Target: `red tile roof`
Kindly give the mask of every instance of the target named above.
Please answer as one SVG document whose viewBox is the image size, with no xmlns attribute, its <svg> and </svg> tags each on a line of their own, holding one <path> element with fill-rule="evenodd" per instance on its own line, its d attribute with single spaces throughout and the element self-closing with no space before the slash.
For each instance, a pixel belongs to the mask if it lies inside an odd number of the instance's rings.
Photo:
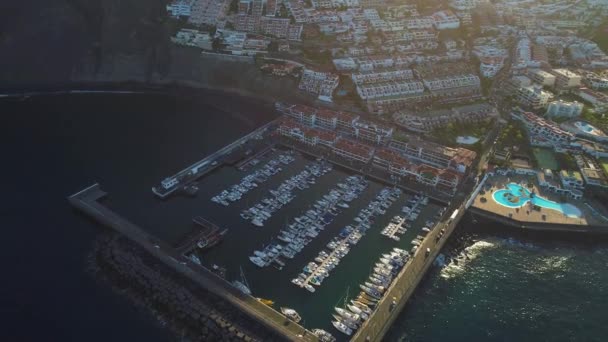
<svg viewBox="0 0 608 342">
<path fill-rule="evenodd" d="M 335 147 L 337 149 L 347 151 L 351 153 L 365 158 L 369 158 L 374 149 L 371 146 L 346 139 L 341 139 L 336 142 Z"/>
<path fill-rule="evenodd" d="M 326 119 L 332 119 L 337 117 L 338 112 L 329 109 L 321 108 L 320 110 L 319 108 L 316 114 L 318 118 L 319 117 Z"/>
</svg>

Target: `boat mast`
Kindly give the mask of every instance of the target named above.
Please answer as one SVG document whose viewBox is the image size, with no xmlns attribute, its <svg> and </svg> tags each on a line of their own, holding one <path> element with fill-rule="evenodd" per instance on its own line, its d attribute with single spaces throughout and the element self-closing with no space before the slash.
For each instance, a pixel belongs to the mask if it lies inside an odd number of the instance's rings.
<svg viewBox="0 0 608 342">
<path fill-rule="evenodd" d="M 247 288 L 251 288 L 250 287 L 245 277 L 244 272 L 242 268 L 242 266 L 240 266 L 240 270 L 241 280 L 247 287 Z"/>
</svg>

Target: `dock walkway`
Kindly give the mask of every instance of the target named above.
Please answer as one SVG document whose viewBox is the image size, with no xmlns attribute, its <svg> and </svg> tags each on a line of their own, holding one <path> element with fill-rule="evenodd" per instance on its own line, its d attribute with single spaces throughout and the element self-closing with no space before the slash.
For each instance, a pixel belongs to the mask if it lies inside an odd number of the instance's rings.
<svg viewBox="0 0 608 342">
<path fill-rule="evenodd" d="M 264 325 L 286 340 L 317 341 L 317 337 L 301 326 L 289 320 L 283 315 L 272 308 L 261 303 L 250 295 L 243 294 L 229 283 L 204 267 L 197 264 L 181 255 L 173 248 L 147 233 L 139 227 L 114 212 L 98 201 L 107 195 L 97 183 L 67 198 L 71 205 L 102 224 L 119 232 L 178 273 L 188 278 L 203 288 L 225 300 L 243 312 L 256 321 Z"/>
<path fill-rule="evenodd" d="M 444 216 L 426 236 L 419 247 L 389 287 L 380 301 L 369 319 L 365 321 L 350 341 L 381 341 L 416 288 L 439 253 L 445 243 L 464 214 L 465 203 L 461 202 L 462 204 L 457 207 L 453 205 L 445 212 Z M 397 304 L 393 309 L 392 303 L 394 299 Z M 427 256 L 426 252 L 427 248 L 431 251 Z"/>
<path fill-rule="evenodd" d="M 175 182 L 174 185 L 166 189 L 160 184 L 152 188 L 153 193 L 162 199 L 166 198 L 182 187 L 199 178 L 206 173 L 218 166 L 219 165 L 212 163 L 222 156 L 229 153 L 249 140 L 257 136 L 264 134 L 268 128 L 275 124 L 274 120 L 249 133 L 201 160 L 180 171 L 175 175 L 167 177 L 165 180 L 171 180 Z"/>
</svg>

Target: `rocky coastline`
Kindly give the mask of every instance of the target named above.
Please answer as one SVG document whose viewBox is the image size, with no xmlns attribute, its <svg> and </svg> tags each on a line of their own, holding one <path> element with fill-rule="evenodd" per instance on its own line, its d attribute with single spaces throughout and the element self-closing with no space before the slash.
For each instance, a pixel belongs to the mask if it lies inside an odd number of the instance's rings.
<svg viewBox="0 0 608 342">
<path fill-rule="evenodd" d="M 88 261 L 89 269 L 97 278 L 111 285 L 115 292 L 127 298 L 141 310 L 157 318 L 160 324 L 171 330 L 181 341 L 278 341 L 282 339 L 265 327 L 249 318 L 225 301 L 184 279 L 152 257 L 140 248 L 118 234 L 103 232 L 96 240 Z"/>
</svg>

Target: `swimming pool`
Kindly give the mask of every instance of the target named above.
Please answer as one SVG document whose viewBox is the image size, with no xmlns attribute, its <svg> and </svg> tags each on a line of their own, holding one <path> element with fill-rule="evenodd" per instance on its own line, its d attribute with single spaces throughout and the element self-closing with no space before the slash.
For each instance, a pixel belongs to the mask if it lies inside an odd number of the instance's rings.
<svg viewBox="0 0 608 342">
<path fill-rule="evenodd" d="M 576 121 L 575 123 L 574 121 L 574 126 L 583 132 L 587 134 L 589 134 L 599 136 L 603 136 L 604 134 L 602 131 L 588 123 L 583 121 Z"/>
<path fill-rule="evenodd" d="M 498 203 L 506 207 L 513 208 L 519 208 L 526 204 L 529 201 L 536 206 L 558 211 L 569 217 L 581 217 L 582 215 L 581 211 L 574 205 L 567 203 L 559 203 L 551 201 L 536 194 L 533 197 L 531 192 L 525 188 L 515 183 L 509 183 L 506 189 L 498 190 L 493 193 L 493 199 Z"/>
</svg>

